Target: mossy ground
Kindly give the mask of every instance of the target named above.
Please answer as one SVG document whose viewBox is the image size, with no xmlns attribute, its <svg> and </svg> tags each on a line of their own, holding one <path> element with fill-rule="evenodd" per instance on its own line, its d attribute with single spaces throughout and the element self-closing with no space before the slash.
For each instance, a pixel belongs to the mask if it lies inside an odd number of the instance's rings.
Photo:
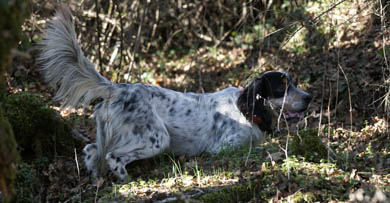
<svg viewBox="0 0 390 203">
<path fill-rule="evenodd" d="M 326 160 L 328 155 L 328 151 L 326 147 L 319 136 L 318 135 L 318 130 L 314 129 L 306 129 L 308 130 L 303 130 L 293 135 L 293 139 L 291 143 L 291 148 L 290 148 L 293 155 L 300 156 L 304 157 L 306 160 L 315 162 L 319 162 L 322 160 Z"/>
<path fill-rule="evenodd" d="M 71 128 L 70 123 L 62 119 L 56 111 L 50 108 L 45 100 L 38 95 L 27 92 L 20 92 L 20 93 L 9 95 L 0 105 L 4 110 L 4 114 L 8 119 L 13 129 L 18 145 L 23 157 L 27 160 L 42 157 L 54 158 L 56 156 L 70 154 L 76 146 L 76 144 L 71 135 Z"/>
</svg>

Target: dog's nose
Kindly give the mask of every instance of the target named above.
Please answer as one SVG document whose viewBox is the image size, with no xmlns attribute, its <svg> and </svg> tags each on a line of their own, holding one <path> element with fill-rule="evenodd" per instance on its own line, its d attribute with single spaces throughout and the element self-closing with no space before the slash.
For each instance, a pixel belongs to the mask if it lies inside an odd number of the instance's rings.
<svg viewBox="0 0 390 203">
<path fill-rule="evenodd" d="M 310 103 L 312 99 L 312 96 L 308 94 L 307 94 L 303 96 L 303 99 L 306 103 Z"/>
</svg>

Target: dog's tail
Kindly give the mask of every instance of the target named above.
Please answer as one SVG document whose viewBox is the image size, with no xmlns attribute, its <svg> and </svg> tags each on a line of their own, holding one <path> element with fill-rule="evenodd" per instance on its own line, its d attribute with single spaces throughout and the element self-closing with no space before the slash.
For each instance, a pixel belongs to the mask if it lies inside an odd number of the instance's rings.
<svg viewBox="0 0 390 203">
<path fill-rule="evenodd" d="M 38 59 L 38 63 L 42 66 L 42 71 L 45 81 L 51 85 L 58 85 L 59 89 L 53 100 L 64 101 L 62 107 L 76 107 L 82 105 L 87 105 L 97 98 L 108 98 L 111 90 L 113 87 L 111 82 L 99 74 L 90 60 L 85 57 L 77 41 L 74 25 L 71 12 L 68 7 L 62 6 L 57 11 L 54 19 L 49 22 L 44 34 L 43 38 L 38 45 L 41 51 L 41 54 Z"/>
</svg>

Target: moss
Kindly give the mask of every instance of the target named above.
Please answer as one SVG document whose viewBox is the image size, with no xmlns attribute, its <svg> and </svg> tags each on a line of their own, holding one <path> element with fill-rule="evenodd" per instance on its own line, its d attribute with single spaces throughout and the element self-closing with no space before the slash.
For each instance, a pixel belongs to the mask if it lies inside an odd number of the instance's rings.
<svg viewBox="0 0 390 203">
<path fill-rule="evenodd" d="M 203 202 L 213 202 L 211 203 L 218 202 L 225 202 L 223 203 L 232 202 L 247 202 L 256 197 L 257 195 L 260 191 L 260 185 L 257 181 L 255 182 L 248 183 L 237 185 L 229 186 L 211 193 L 204 194 L 204 195 L 200 197 L 200 201 Z"/>
<path fill-rule="evenodd" d="M 13 192 L 13 183 L 15 178 L 16 172 L 16 166 L 20 158 L 17 150 L 17 146 L 12 130 L 11 126 L 7 120 L 0 111 L 0 170 L 0 188 L 7 200 Z"/>
<path fill-rule="evenodd" d="M 5 115 L 7 116 L 13 128 L 14 133 L 24 159 L 33 159 L 37 157 L 45 156 L 52 159 L 57 154 L 61 155 L 71 153 L 75 145 L 72 138 L 70 135 L 71 129 L 70 124 L 57 115 L 55 111 L 46 105 L 44 100 L 37 95 L 26 92 L 22 92 L 8 96 L 1 105 L 5 111 Z"/>
<path fill-rule="evenodd" d="M 315 129 L 305 129 L 307 130 L 302 130 L 298 132 L 300 133 L 295 134 L 291 143 L 291 147 L 290 148 L 293 155 L 305 157 L 306 160 L 314 162 L 320 162 L 321 159 L 326 159 L 327 157 L 327 149 L 323 143 L 318 135 L 318 131 Z"/>
<path fill-rule="evenodd" d="M 10 53 L 12 48 L 16 47 L 20 39 L 21 33 L 21 25 L 24 19 L 27 15 L 27 1 L 21 0 L 10 1 L 2 0 L 0 3 L 0 101 L 2 101 L 6 92 L 4 73 L 6 70 L 6 66 L 10 60 Z M 17 147 L 10 123 L 3 113 L 0 106 L 0 189 L 3 194 L 2 196 L 5 202 L 11 201 L 13 190 L 13 182 L 16 172 L 16 163 L 18 162 L 19 158 Z"/>
<path fill-rule="evenodd" d="M 304 193 L 300 191 L 293 194 L 294 195 L 289 196 L 289 202 L 295 203 L 306 202 L 310 203 L 311 202 L 315 202 L 316 200 L 316 198 L 314 194 L 309 192 L 308 193 Z"/>
<path fill-rule="evenodd" d="M 4 96 L 5 91 L 4 80 L 3 75 L 6 69 L 6 66 L 9 62 L 11 58 L 10 55 L 11 49 L 17 46 L 21 38 L 21 25 L 28 14 L 28 2 L 23 0 L 7 1 L 0 1 L 0 98 Z"/>
</svg>

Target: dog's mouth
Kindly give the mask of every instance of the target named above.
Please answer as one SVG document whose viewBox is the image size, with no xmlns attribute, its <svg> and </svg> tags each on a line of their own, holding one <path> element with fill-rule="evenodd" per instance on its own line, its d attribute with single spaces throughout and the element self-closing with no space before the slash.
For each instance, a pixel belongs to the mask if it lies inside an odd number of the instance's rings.
<svg viewBox="0 0 390 203">
<path fill-rule="evenodd" d="M 298 112 L 294 112 L 285 110 L 283 110 L 282 118 L 286 119 L 289 123 L 290 122 L 294 123 L 299 121 L 300 120 L 304 119 L 304 115 L 303 111 Z M 277 111 L 279 116 L 280 116 L 281 111 L 279 108 Z"/>
<path fill-rule="evenodd" d="M 283 115 L 286 120 L 290 122 L 298 122 L 298 121 L 303 119 L 304 117 L 304 113 L 300 112 L 293 112 L 285 111 L 287 112 L 283 112 Z"/>
</svg>

